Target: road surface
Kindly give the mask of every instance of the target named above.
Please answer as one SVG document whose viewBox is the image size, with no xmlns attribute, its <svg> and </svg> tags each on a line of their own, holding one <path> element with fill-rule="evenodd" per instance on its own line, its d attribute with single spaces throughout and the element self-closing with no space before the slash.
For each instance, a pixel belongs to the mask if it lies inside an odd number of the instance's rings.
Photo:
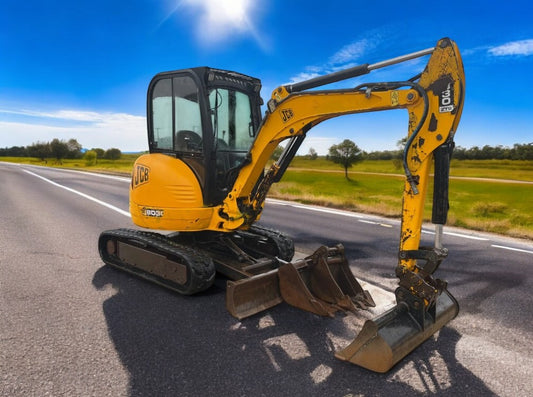
<svg viewBox="0 0 533 397">
<path fill-rule="evenodd" d="M 533 251 L 531 243 L 457 230 L 446 229 L 445 242 L 451 253 L 438 272 L 462 306 L 458 317 L 386 374 L 376 374 L 333 358 L 333 351 L 351 341 L 366 318 L 371 318 L 391 305 L 400 224 L 393 220 L 272 200 L 268 201 L 260 223 L 290 233 L 300 253 L 309 254 L 321 244 L 344 243 L 354 273 L 371 291 L 380 304 L 373 311 L 326 320 L 283 304 L 263 313 L 238 322 L 225 311 L 223 282 L 217 282 L 213 288 L 195 297 L 184 297 L 103 265 L 97 252 L 97 237 L 102 230 L 133 226 L 128 215 L 128 180 L 124 178 L 0 163 L 0 273 L 0 396 L 67 396 L 320 396 L 469 395 L 528 396 L 533 387 L 533 308 L 531 304 Z M 430 228 L 423 234 L 429 245 L 433 236 Z"/>
</svg>

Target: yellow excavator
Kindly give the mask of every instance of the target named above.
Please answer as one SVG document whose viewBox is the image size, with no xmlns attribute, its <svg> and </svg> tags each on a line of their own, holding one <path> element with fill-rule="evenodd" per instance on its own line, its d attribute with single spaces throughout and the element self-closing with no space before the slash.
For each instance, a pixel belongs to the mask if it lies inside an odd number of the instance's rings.
<svg viewBox="0 0 533 397">
<path fill-rule="evenodd" d="M 226 307 L 239 320 L 284 302 L 322 316 L 334 316 L 337 311 L 354 311 L 376 305 L 369 293 L 361 287 L 351 271 L 342 246 L 320 247 L 310 256 L 293 261 L 294 242 L 283 233 L 257 225 L 270 187 L 280 180 L 310 129 L 325 120 L 349 114 L 406 108 L 409 117 L 403 163 L 405 174 L 397 271 L 399 280 L 394 307 L 365 324 L 353 342 L 334 355 L 339 358 L 378 372 L 385 372 L 457 315 L 459 308 L 445 281 L 434 278 L 433 274 L 448 254 L 442 244 L 443 226 L 447 219 L 449 166 L 454 145 L 453 140 L 463 108 L 465 82 L 462 62 L 456 43 L 444 37 L 434 47 L 373 64 L 365 64 L 293 84 L 283 85 L 273 91 L 263 118 L 261 113 L 260 80 L 235 72 L 204 67 L 159 73 L 150 82 L 147 98 L 147 114 L 149 154 L 140 156 L 134 166 L 130 189 L 130 211 L 133 222 L 140 228 L 171 231 L 166 233 L 134 229 L 105 230 L 99 237 L 99 252 L 105 263 L 137 275 L 183 294 L 194 294 L 211 287 L 217 272 L 227 278 Z M 406 81 L 368 83 L 345 89 L 314 89 L 424 56 L 430 58 L 421 73 Z M 433 184 L 432 222 L 436 225 L 434 247 L 420 246 L 425 196 L 431 180 Z M 284 140 L 288 140 L 279 159 L 267 168 L 273 151 Z"/>
</svg>

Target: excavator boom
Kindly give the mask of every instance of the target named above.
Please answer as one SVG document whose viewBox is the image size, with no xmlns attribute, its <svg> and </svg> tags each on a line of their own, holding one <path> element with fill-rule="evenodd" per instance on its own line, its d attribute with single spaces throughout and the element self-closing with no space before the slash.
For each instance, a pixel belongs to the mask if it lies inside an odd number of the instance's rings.
<svg viewBox="0 0 533 397">
<path fill-rule="evenodd" d="M 349 114 L 404 109 L 408 112 L 407 139 L 403 155 L 405 183 L 401 213 L 402 220 L 396 273 L 399 279 L 395 307 L 366 324 L 353 342 L 335 355 L 339 358 L 378 372 L 385 372 L 458 314 L 458 304 L 447 289 L 447 283 L 432 276 L 448 254 L 442 243 L 442 231 L 448 212 L 448 177 L 454 137 L 462 112 L 464 97 L 464 71 L 458 48 L 452 40 L 444 38 L 431 48 L 373 64 L 365 64 L 309 80 L 276 88 L 272 93 L 265 116 L 261 118 L 260 80 L 239 73 L 203 67 L 162 73 L 155 76 L 148 89 L 148 130 L 150 153 L 137 159 L 130 189 L 130 210 L 134 223 L 143 228 L 173 230 L 169 235 L 126 229 L 103 232 L 99 240 L 99 251 L 104 262 L 184 294 L 193 294 L 210 287 L 217 272 L 229 278 L 226 299 L 228 311 L 237 318 L 245 318 L 283 302 L 322 316 L 334 316 L 337 311 L 356 311 L 376 304 L 353 276 L 342 246 L 320 247 L 310 256 L 293 261 L 294 244 L 287 235 L 257 225 L 270 187 L 280 180 L 310 130 L 323 121 Z M 367 83 L 348 89 L 314 89 L 322 86 L 370 73 L 375 70 L 429 55 L 425 70 L 407 81 Z M 420 243 L 425 200 L 432 179 L 434 188 L 432 221 L 436 226 L 435 247 L 421 247 Z M 274 150 L 286 139 L 287 144 L 280 158 L 264 172 Z"/>
</svg>

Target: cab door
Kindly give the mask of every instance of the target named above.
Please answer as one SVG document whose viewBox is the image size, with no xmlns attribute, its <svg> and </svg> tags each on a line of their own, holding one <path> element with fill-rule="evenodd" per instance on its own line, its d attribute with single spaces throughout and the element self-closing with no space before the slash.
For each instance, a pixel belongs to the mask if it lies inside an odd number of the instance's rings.
<svg viewBox="0 0 533 397">
<path fill-rule="evenodd" d="M 191 71 L 183 71 L 181 72 L 163 73 L 155 77 L 150 86 L 147 105 L 148 115 L 149 145 L 150 153 L 163 153 L 180 159 L 192 169 L 197 177 L 204 192 L 204 202 L 206 195 L 206 153 L 210 153 L 210 147 L 206 147 L 212 141 L 204 139 L 211 136 L 205 129 L 210 127 L 209 122 L 205 120 L 202 110 L 206 106 L 202 103 L 204 91 L 200 79 Z"/>
</svg>

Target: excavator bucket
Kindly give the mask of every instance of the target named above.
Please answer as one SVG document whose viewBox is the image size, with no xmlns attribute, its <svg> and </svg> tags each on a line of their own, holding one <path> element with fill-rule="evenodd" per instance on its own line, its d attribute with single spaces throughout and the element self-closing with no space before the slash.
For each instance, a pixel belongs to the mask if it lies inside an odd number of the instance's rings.
<svg viewBox="0 0 533 397">
<path fill-rule="evenodd" d="M 333 248 L 321 247 L 310 256 L 293 262 L 284 262 L 278 269 L 237 281 L 228 281 L 226 296 L 226 305 L 229 312 L 235 317 L 239 319 L 247 317 L 274 306 L 284 301 L 295 307 L 323 316 L 333 316 L 336 311 L 341 310 L 355 311 L 359 308 L 364 308 L 376 305 L 368 292 L 364 291 L 351 272 L 341 244 Z"/>
<path fill-rule="evenodd" d="M 397 299 L 397 305 L 373 320 L 367 320 L 362 329 L 354 341 L 344 349 L 335 353 L 336 357 L 376 372 L 384 373 L 388 371 L 397 363 L 451 320 L 457 316 L 459 309 L 458 302 L 445 288 L 434 305 L 428 309 L 424 307 L 424 302 L 414 297 L 407 291 L 399 287 L 396 293 Z M 407 294 L 411 295 L 408 299 L 404 299 Z"/>
<path fill-rule="evenodd" d="M 278 272 L 281 295 L 286 302 L 295 307 L 324 316 L 333 316 L 336 311 L 340 310 L 355 311 L 359 308 L 364 308 L 376 305 L 368 292 L 364 290 L 352 274 L 344 254 L 344 249 L 341 244 L 333 248 L 321 247 L 310 256 L 300 261 L 292 263 L 286 263 L 280 267 Z"/>
</svg>

